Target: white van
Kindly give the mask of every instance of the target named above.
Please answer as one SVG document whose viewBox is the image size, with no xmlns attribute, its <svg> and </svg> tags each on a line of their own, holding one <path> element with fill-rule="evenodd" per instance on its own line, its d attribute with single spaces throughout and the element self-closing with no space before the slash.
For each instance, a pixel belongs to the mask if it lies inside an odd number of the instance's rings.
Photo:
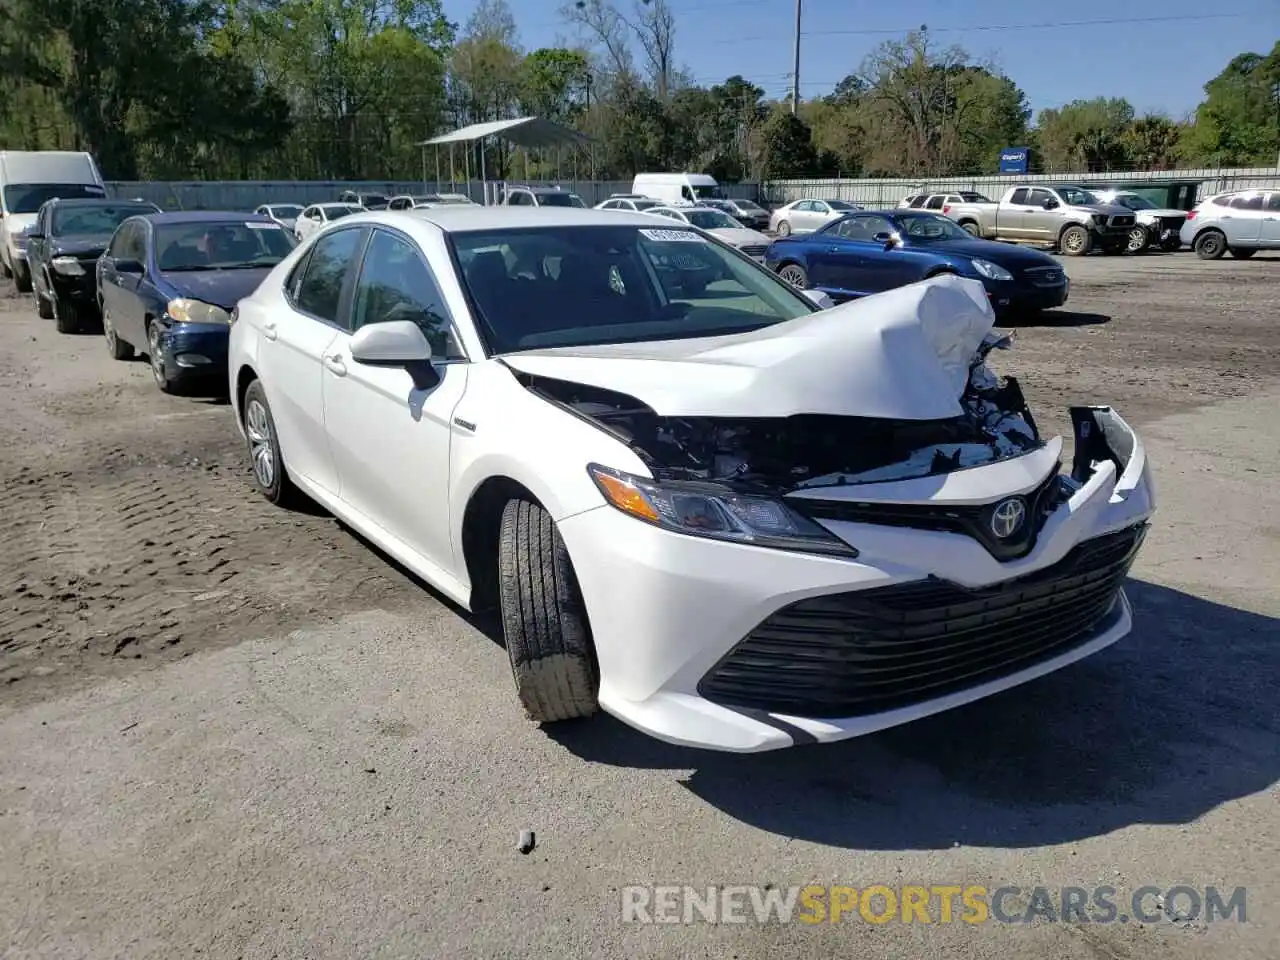
<svg viewBox="0 0 1280 960">
<path fill-rule="evenodd" d="M 689 205 L 703 199 L 722 199 L 723 195 L 716 180 L 711 175 L 691 173 L 644 173 L 636 175 L 633 184 L 632 193 L 662 201 L 670 205 Z"/>
<path fill-rule="evenodd" d="M 105 184 L 91 154 L 82 152 L 40 151 L 0 151 L 0 273 L 13 279 L 18 290 L 25 293 L 31 291 L 31 278 L 26 262 L 26 242 L 23 231 L 35 222 L 40 207 L 50 199 L 97 198 L 106 197 Z"/>
</svg>

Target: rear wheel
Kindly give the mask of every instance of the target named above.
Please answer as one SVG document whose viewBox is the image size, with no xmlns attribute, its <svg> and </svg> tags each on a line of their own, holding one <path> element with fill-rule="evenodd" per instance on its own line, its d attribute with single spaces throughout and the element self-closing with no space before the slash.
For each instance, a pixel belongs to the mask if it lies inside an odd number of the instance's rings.
<svg viewBox="0 0 1280 960">
<path fill-rule="evenodd" d="M 784 238 L 790 236 L 792 232 L 792 228 L 788 220 L 781 220 L 778 225 L 777 230 L 777 235 Z"/>
<path fill-rule="evenodd" d="M 1091 251 L 1093 238 L 1087 229 L 1079 225 L 1072 225 L 1064 229 L 1059 238 L 1059 246 L 1063 254 L 1070 256 L 1082 256 L 1087 254 Z"/>
<path fill-rule="evenodd" d="M 298 492 L 288 475 L 281 453 L 274 421 L 261 381 L 255 380 L 248 386 L 241 404 L 243 424 L 251 458 L 255 487 L 271 502 L 278 505 L 286 505 L 297 498 Z"/>
<path fill-rule="evenodd" d="M 1198 257 L 1205 260 L 1213 260 L 1221 258 L 1227 250 L 1225 235 L 1216 229 L 1204 230 L 1195 239 L 1193 247 Z"/>
<path fill-rule="evenodd" d="M 37 315 L 43 319 L 53 319 L 55 315 L 51 299 L 47 299 L 37 290 L 35 293 Z"/>
<path fill-rule="evenodd" d="M 809 285 L 809 281 L 806 270 L 798 264 L 792 263 L 786 263 L 779 271 L 779 277 L 799 289 L 808 289 Z"/>
<path fill-rule="evenodd" d="M 597 711 L 598 671 L 585 607 L 567 549 L 550 515 L 539 504 L 525 499 L 513 499 L 504 506 L 500 531 L 498 565 L 503 632 L 518 695 L 530 719 L 541 723 L 589 716 Z"/>
<path fill-rule="evenodd" d="M 113 359 L 120 360 L 130 360 L 134 353 L 133 347 L 127 342 L 119 339 L 110 313 L 104 303 L 102 307 L 103 331 L 109 352 Z"/>
<path fill-rule="evenodd" d="M 1254 256 L 1257 251 L 1256 248 L 1231 248 L 1230 251 L 1231 256 L 1236 259 L 1248 259 Z"/>
<path fill-rule="evenodd" d="M 52 293 L 48 301 L 55 324 L 56 330 L 60 333 L 78 333 L 82 327 L 82 311 L 79 305 Z"/>
<path fill-rule="evenodd" d="M 30 293 L 32 290 L 32 285 L 30 271 L 25 267 L 20 265 L 14 268 L 13 277 L 16 290 L 20 293 Z"/>
</svg>

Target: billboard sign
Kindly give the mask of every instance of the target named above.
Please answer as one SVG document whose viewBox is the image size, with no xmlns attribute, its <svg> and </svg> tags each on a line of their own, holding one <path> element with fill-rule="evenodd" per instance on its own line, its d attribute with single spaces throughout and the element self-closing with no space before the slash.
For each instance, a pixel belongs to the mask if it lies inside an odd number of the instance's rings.
<svg viewBox="0 0 1280 960">
<path fill-rule="evenodd" d="M 1029 147 L 1006 147 L 1001 150 L 999 161 L 999 173 L 1027 173 L 1029 165 Z"/>
</svg>

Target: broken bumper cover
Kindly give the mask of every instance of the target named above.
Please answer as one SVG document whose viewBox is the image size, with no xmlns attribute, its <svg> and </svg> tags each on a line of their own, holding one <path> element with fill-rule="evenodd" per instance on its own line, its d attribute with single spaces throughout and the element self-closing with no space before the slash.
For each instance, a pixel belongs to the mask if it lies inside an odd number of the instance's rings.
<svg viewBox="0 0 1280 960">
<path fill-rule="evenodd" d="M 1076 409 L 1077 473 L 1083 465 L 1089 475 L 1044 519 L 1032 548 L 1018 559 L 999 561 L 978 539 L 958 532 L 865 522 L 822 521 L 860 552 L 855 560 L 740 545 L 668 532 L 603 506 L 559 522 L 587 604 L 600 665 L 602 708 L 641 731 L 676 744 L 739 752 L 763 751 L 809 742 L 830 742 L 873 732 L 965 704 L 1052 672 L 1114 643 L 1131 629 L 1131 611 L 1120 587 L 1155 504 L 1144 448 L 1135 433 L 1109 408 Z M 974 504 L 1031 492 L 1044 485 L 1047 475 L 1021 466 L 1045 461 L 1025 457 L 929 478 L 861 485 L 858 492 L 889 504 Z M 934 495 L 920 497 L 923 483 Z"/>
</svg>

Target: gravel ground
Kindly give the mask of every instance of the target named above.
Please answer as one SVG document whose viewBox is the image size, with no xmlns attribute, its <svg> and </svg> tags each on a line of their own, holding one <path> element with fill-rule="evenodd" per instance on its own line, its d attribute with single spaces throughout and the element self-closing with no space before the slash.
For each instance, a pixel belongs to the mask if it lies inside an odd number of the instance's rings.
<svg viewBox="0 0 1280 960">
<path fill-rule="evenodd" d="M 1001 368 L 1019 377 L 1045 430 L 1064 431 L 1069 402 L 1110 402 L 1145 433 L 1162 505 L 1129 587 L 1139 625 L 1130 638 L 1083 664 L 988 701 L 897 730 L 839 745 L 743 759 L 668 748 L 604 718 L 543 732 L 521 719 L 503 652 L 473 624 L 323 513 L 281 513 L 251 494 L 245 458 L 225 403 L 161 396 L 143 364 L 110 361 L 100 336 L 58 336 L 25 299 L 0 294 L 0 882 L 0 948 L 6 957 L 698 956 L 1171 958 L 1280 956 L 1277 782 L 1280 772 L 1279 650 L 1280 493 L 1265 478 L 1280 469 L 1279 256 L 1210 263 L 1179 254 L 1066 261 L 1074 285 L 1069 307 L 1021 329 Z M 1248 887 L 1248 923 L 890 925 L 622 925 L 619 888 L 629 883 L 1079 885 Z M 539 847 L 527 857 L 513 849 L 520 829 L 536 830 Z"/>
</svg>

